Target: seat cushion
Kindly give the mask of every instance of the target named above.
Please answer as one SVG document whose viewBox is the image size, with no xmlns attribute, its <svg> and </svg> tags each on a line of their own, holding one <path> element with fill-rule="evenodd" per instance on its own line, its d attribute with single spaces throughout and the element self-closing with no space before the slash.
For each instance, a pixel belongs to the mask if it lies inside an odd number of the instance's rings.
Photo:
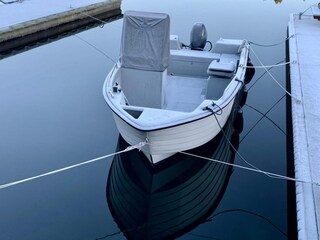
<svg viewBox="0 0 320 240">
<path fill-rule="evenodd" d="M 212 76 L 231 77 L 235 71 L 236 67 L 235 63 L 231 61 L 232 62 L 224 62 L 212 61 L 209 66 L 207 70 L 208 75 L 211 76 Z"/>
</svg>

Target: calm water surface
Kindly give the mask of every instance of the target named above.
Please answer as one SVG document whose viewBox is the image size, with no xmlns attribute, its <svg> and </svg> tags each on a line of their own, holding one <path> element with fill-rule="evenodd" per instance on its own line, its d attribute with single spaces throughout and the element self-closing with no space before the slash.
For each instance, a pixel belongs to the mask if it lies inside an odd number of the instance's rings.
<svg viewBox="0 0 320 240">
<path fill-rule="evenodd" d="M 119 133 L 116 128 L 110 111 L 104 101 L 102 94 L 103 80 L 113 64 L 110 60 L 78 38 L 71 36 L 7 58 L 0 60 L 0 184 L 22 179 L 94 158 L 117 151 Z M 113 159 L 109 158 L 102 161 L 12 187 L 0 190 L 0 239 L 96 239 L 115 233 L 107 239 L 126 239 L 119 231 L 119 218 L 115 222 L 108 205 L 106 190 L 108 176 Z M 219 197 L 219 201 L 207 211 L 207 217 L 214 216 L 210 221 L 195 222 L 179 239 L 288 239 L 294 236 L 294 229 L 288 222 L 288 207 L 287 185 L 285 181 L 272 179 L 264 175 L 233 168 Z M 204 22 L 207 28 L 209 40 L 214 41 L 221 37 L 228 38 L 244 38 L 257 43 L 267 44 L 281 42 L 286 38 L 286 26 L 289 19 L 289 13 L 302 11 L 315 2 L 310 1 L 284 0 L 279 5 L 270 0 L 168 1 L 124 0 L 122 4 L 122 10 L 143 10 L 169 13 L 171 18 L 171 32 L 179 35 L 182 42 L 188 43 L 191 28 L 194 22 Z M 256 166 L 267 171 L 286 174 L 286 113 L 284 93 L 266 74 L 255 84 L 263 72 L 260 68 L 249 85 L 250 89 L 247 101 L 244 107 L 244 128 L 240 135 L 239 151 L 243 157 Z M 117 21 L 83 32 L 79 36 L 94 45 L 113 59 L 117 59 L 119 54 L 122 20 Z M 272 65 L 285 59 L 285 46 L 282 44 L 276 47 L 270 48 L 252 47 L 263 63 Z M 272 69 L 272 74 L 285 86 L 285 68 Z M 266 118 L 259 121 L 262 115 L 253 108 L 265 113 L 272 107 L 267 115 L 272 121 Z M 237 164 L 246 165 L 236 154 L 232 160 Z M 254 64 L 260 64 L 252 53 L 251 58 Z M 137 159 L 138 153 L 133 153 L 133 159 Z"/>
</svg>

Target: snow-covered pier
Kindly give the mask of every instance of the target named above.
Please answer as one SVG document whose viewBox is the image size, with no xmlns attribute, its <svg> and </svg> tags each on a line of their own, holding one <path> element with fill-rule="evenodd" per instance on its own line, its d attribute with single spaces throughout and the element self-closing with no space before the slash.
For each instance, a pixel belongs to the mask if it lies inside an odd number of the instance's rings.
<svg viewBox="0 0 320 240">
<path fill-rule="evenodd" d="M 289 45 L 290 75 L 291 93 L 295 97 L 291 99 L 292 109 L 293 147 L 295 174 L 296 178 L 307 182 L 320 183 L 320 109 L 319 105 L 320 83 L 320 22 L 312 16 L 307 16 L 291 15 L 288 27 Z M 319 239 L 320 221 L 320 187 L 315 184 L 296 182 L 296 198 L 298 239 L 304 240 L 311 239 Z"/>
<path fill-rule="evenodd" d="M 12 1 L 2 0 L 0 7 L 0 53 L 6 52 L 12 49 L 22 47 L 30 43 L 38 40 L 42 38 L 46 38 L 87 25 L 98 21 L 96 19 L 106 19 L 121 15 L 121 10 L 120 8 L 121 0 L 45 0 L 26 0 Z"/>
</svg>

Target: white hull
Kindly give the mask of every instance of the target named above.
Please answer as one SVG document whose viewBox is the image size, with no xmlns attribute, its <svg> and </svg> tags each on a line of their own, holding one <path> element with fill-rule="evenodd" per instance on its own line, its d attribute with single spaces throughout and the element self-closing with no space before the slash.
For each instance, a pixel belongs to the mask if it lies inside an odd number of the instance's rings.
<svg viewBox="0 0 320 240">
<path fill-rule="evenodd" d="M 223 127 L 227 121 L 232 109 L 234 101 L 233 99 L 224 109 L 221 115 L 211 115 L 201 119 L 187 123 L 163 129 L 151 131 L 143 131 L 136 129 L 124 121 L 115 114 L 114 116 L 117 127 L 121 135 L 131 146 L 147 140 L 148 144 L 141 149 L 153 165 L 165 159 L 178 152 L 198 147 L 206 143 L 212 139 L 221 131 L 221 127 Z M 218 125 L 217 119 L 219 123 Z"/>
</svg>

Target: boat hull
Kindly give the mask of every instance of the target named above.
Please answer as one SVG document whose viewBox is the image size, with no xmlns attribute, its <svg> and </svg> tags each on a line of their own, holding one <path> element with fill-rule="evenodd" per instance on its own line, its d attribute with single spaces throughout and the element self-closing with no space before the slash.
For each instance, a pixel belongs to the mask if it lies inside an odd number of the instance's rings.
<svg viewBox="0 0 320 240">
<path fill-rule="evenodd" d="M 227 106 L 223 108 L 221 112 L 213 114 L 203 118 L 182 124 L 162 129 L 146 131 L 142 131 L 135 128 L 126 122 L 116 114 L 114 112 L 114 118 L 118 129 L 121 135 L 131 146 L 141 142 L 146 141 L 148 144 L 142 147 L 142 151 L 153 165 L 169 157 L 178 152 L 196 148 L 206 143 L 215 137 L 219 133 L 226 123 L 233 109 L 234 99 L 229 102 Z"/>
<path fill-rule="evenodd" d="M 167 163 L 157 167 L 150 167 L 145 157 L 139 151 L 131 151 L 116 155 L 113 160 L 108 176 L 106 193 L 108 206 L 116 223 L 127 239 L 176 239 L 185 234 L 204 222 L 208 217 L 212 215 L 222 199 L 232 172 L 231 166 L 225 165 L 234 161 L 235 154 L 234 149 L 230 147 L 230 141 L 237 148 L 236 142 L 239 137 L 233 126 L 233 119 L 229 118 L 224 129 L 224 134 L 220 133 L 213 140 L 198 148 L 193 149 L 189 153 L 213 159 L 217 159 L 226 164 L 214 162 L 184 154 L 177 154 L 168 159 Z M 117 152 L 126 149 L 129 145 L 120 137 L 118 141 Z"/>
</svg>

